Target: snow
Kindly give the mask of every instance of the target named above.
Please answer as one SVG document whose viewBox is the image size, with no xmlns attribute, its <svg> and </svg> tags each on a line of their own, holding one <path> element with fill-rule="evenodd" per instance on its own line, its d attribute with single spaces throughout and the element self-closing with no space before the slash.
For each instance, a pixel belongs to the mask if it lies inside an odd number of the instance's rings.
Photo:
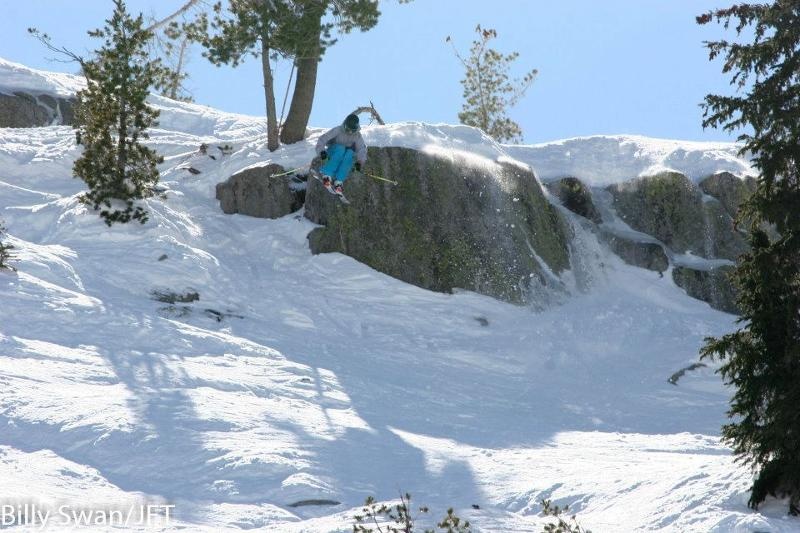
<svg viewBox="0 0 800 533">
<path fill-rule="evenodd" d="M 62 97 L 71 97 L 85 86 L 85 82 L 82 77 L 68 74 L 43 71 L 30 68 L 26 66 L 0 58 L 0 92 L 11 93 L 18 91 L 26 92 L 30 94 L 45 94 Z"/>
<path fill-rule="evenodd" d="M 680 172 L 696 182 L 715 173 L 728 172 L 741 177 L 756 174 L 748 159 L 739 155 L 741 146 L 734 143 L 716 142 L 697 142 L 651 138 L 633 135 L 599 135 L 588 137 L 582 137 L 532 145 L 503 145 L 504 149 L 512 156 L 534 167 L 540 179 L 547 182 L 566 177 L 576 177 L 591 187 L 602 187 L 626 181 L 641 176 L 650 176 L 666 171 Z"/>
<path fill-rule="evenodd" d="M 757 513 L 745 507 L 751 472 L 737 464 L 718 437 L 730 393 L 710 367 L 688 372 L 675 387 L 666 379 L 695 360 L 704 337 L 733 331 L 735 318 L 688 297 L 666 276 L 622 264 L 572 219 L 582 283 L 563 284 L 569 292 L 558 304 L 537 312 L 464 291 L 442 295 L 402 283 L 340 254 L 311 255 L 305 237 L 315 226 L 297 213 L 274 221 L 220 213 L 213 186 L 237 171 L 257 163 L 299 166 L 311 159 L 317 128 L 306 142 L 267 152 L 263 120 L 153 97 L 163 116 L 149 143 L 167 157 L 161 168 L 166 197 L 147 200 L 151 222 L 109 228 L 76 200 L 83 184 L 70 176 L 77 153 L 71 128 L 0 129 L 0 212 L 18 256 L 18 273 L 0 273 L 0 500 L 97 509 L 126 509 L 146 503 L 175 505 L 173 515 L 149 524 L 115 525 L 114 530 L 328 532 L 352 530 L 353 516 L 368 495 L 390 501 L 406 490 L 439 519 L 450 505 L 482 531 L 542 531 L 539 499 L 570 505 L 582 525 L 595 531 L 798 531 L 799 521 L 785 517 L 785 504 L 772 500 Z M 475 166 L 520 159 L 547 177 L 547 148 L 499 146 L 467 127 L 405 123 L 364 128 L 368 143 L 467 155 Z M 198 291 L 199 301 L 172 306 L 152 299 L 157 290 Z M 586 160 L 622 157 L 591 141 L 585 146 Z M 200 143 L 208 144 L 214 160 L 197 152 Z M 329 504 L 291 506 L 306 500 L 329 500 Z M 227 144 L 234 148 L 229 156 L 216 147 Z M 210 310 L 227 315 L 220 322 Z"/>
</svg>

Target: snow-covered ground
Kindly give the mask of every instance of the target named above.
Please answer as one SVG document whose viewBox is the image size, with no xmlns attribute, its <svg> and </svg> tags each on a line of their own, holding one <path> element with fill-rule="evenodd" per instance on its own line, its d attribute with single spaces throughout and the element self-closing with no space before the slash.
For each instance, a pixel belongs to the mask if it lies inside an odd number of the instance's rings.
<svg viewBox="0 0 800 533">
<path fill-rule="evenodd" d="M 70 176 L 76 151 L 71 128 L 0 129 L 0 212 L 18 256 L 17 273 L 0 272 L 0 505 L 14 504 L 52 514 L 11 530 L 76 529 L 74 511 L 83 510 L 83 522 L 111 518 L 115 529 L 214 531 L 252 529 L 281 532 L 352 531 L 353 516 L 368 495 L 387 501 L 407 490 L 438 519 L 450 505 L 482 531 L 542 531 L 539 501 L 546 497 L 577 512 L 578 522 L 596 532 L 659 531 L 798 531 L 800 522 L 785 517 L 785 505 L 772 501 L 756 513 L 745 507 L 751 476 L 718 440 L 729 394 L 710 367 L 688 372 L 675 387 L 666 379 L 695 360 L 704 337 L 731 331 L 735 319 L 687 296 L 665 276 L 624 265 L 603 250 L 574 222 L 592 272 L 593 287 L 542 313 L 471 293 L 437 294 L 404 284 L 339 254 L 310 255 L 305 236 L 314 226 L 297 213 L 273 221 L 220 213 L 213 186 L 241 168 L 270 161 L 296 167 L 310 159 L 314 139 L 269 154 L 262 120 L 154 98 L 163 115 L 150 143 L 167 157 L 161 171 L 167 199 L 149 199 L 150 223 L 108 228 L 75 199 L 83 184 Z M 508 150 L 461 126 L 402 124 L 367 128 L 367 142 L 471 153 L 482 165 L 511 157 L 538 165 L 526 149 Z M 154 291 L 198 292 L 199 301 L 171 306 L 153 299 Z M 142 505 L 151 505 L 161 516 L 142 526 Z M 209 143 L 214 160 L 197 152 L 201 143 Z M 234 146 L 229 156 L 215 148 L 225 144 Z"/>
</svg>

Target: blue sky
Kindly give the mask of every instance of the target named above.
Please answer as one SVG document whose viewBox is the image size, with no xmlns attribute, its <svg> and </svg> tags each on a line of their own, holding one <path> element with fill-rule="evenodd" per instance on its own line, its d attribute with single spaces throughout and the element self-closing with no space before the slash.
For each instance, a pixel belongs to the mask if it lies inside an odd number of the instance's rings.
<svg viewBox="0 0 800 533">
<path fill-rule="evenodd" d="M 539 0 L 417 0 L 401 6 L 394 0 L 381 0 L 382 19 L 371 32 L 346 35 L 327 52 L 321 65 L 311 125 L 324 127 L 339 123 L 349 111 L 372 100 L 387 121 L 458 122 L 457 115 L 461 108 L 463 68 L 445 39 L 449 34 L 462 54 L 467 54 L 477 24 L 498 30 L 494 47 L 502 52 L 519 51 L 516 75 L 535 67 L 541 72 L 525 98 L 509 114 L 523 129 L 525 142 L 532 143 L 593 134 L 631 134 L 691 140 L 732 140 L 730 133 L 702 129 L 700 104 L 706 93 L 730 93 L 729 81 L 720 73 L 720 62 L 710 63 L 701 41 L 719 38 L 724 31 L 715 25 L 698 26 L 693 18 L 706 10 L 729 5 L 731 0 L 562 0 L 558 2 Z M 83 54 L 97 45 L 85 32 L 100 26 L 113 9 L 111 0 L 30 0 L 6 3 L 0 25 L 0 56 L 37 68 L 70 72 L 76 67 L 48 60 L 54 56 L 26 33 L 31 25 L 51 35 L 56 43 Z M 259 60 L 251 59 L 237 69 L 210 66 L 195 46 L 189 66 L 191 77 L 187 85 L 197 102 L 229 111 L 258 115 L 265 113 Z M 131 11 L 164 16 L 183 4 L 184 0 L 127 0 Z M 283 100 L 290 64 L 284 62 L 277 64 L 278 107 Z"/>
</svg>

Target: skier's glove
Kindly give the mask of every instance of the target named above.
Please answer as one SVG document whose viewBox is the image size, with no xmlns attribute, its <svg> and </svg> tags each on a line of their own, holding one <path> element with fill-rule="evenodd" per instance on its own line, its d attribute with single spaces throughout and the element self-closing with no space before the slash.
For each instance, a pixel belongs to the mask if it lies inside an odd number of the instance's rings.
<svg viewBox="0 0 800 533">
<path fill-rule="evenodd" d="M 360 162 L 356 162 L 354 166 L 355 170 L 359 172 L 361 172 L 362 168 L 362 166 Z"/>
<path fill-rule="evenodd" d="M 328 154 L 326 150 L 322 150 L 320 153 L 320 159 L 323 161 L 327 160 L 328 156 Z"/>
</svg>

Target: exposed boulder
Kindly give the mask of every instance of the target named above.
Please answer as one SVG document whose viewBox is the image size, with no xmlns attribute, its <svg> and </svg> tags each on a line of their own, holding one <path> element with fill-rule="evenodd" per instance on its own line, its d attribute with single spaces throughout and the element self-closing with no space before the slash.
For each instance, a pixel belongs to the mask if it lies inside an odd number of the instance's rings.
<svg viewBox="0 0 800 533">
<path fill-rule="evenodd" d="M 46 110 L 41 106 L 37 104 L 36 100 L 31 96 L 24 93 L 17 93 L 13 95 L 0 94 L 0 127 L 4 127 L 17 128 L 43 126 L 49 124 L 50 117 Z"/>
<path fill-rule="evenodd" d="M 590 190 L 578 179 L 573 177 L 567 177 L 547 184 L 548 189 L 559 199 L 563 206 L 573 212 L 598 224 L 602 222 L 600 213 L 595 206 L 593 202 Z"/>
<path fill-rule="evenodd" d="M 490 164 L 484 169 L 464 160 L 442 158 L 405 148 L 369 148 L 369 163 L 365 172 L 389 177 L 400 182 L 396 186 L 355 173 L 346 183 L 345 191 L 351 203 L 347 207 L 323 189 L 317 180 L 309 180 L 305 209 L 306 218 L 325 226 L 308 235 L 313 253 L 341 252 L 394 277 L 421 287 L 446 292 L 456 288 L 463 288 L 516 303 L 531 301 L 531 283 L 547 285 L 561 283 L 556 276 L 569 267 L 568 230 L 557 209 L 548 202 L 532 172 L 512 164 Z"/>
<path fill-rule="evenodd" d="M 639 178 L 608 187 L 613 197 L 613 205 L 621 219 L 634 229 L 655 237 L 677 253 L 690 251 L 700 256 L 704 249 L 704 229 L 702 200 L 698 190 L 686 176 L 673 172 L 665 172 L 655 176 Z"/>
<path fill-rule="evenodd" d="M 710 270 L 699 270 L 686 267 L 675 267 L 673 271 L 673 279 L 676 284 L 685 290 L 688 295 L 707 302 L 714 308 L 731 313 L 739 313 L 736 304 L 736 293 L 733 285 L 729 279 L 729 275 L 733 268 L 732 266 L 721 266 Z"/>
<path fill-rule="evenodd" d="M 717 199 L 722 205 L 727 213 L 731 218 L 735 218 L 740 206 L 756 189 L 756 182 L 755 178 L 748 176 L 744 178 L 740 178 L 728 172 L 722 172 L 708 177 L 699 182 L 699 187 L 704 193 Z"/>
<path fill-rule="evenodd" d="M 600 234 L 611 250 L 628 264 L 658 272 L 664 272 L 669 267 L 669 259 L 662 246 L 657 243 L 636 241 L 610 232 L 606 230 L 602 230 Z"/>
<path fill-rule="evenodd" d="M 303 199 L 302 191 L 298 191 L 290 186 L 291 179 L 289 176 L 273 177 L 273 175 L 285 171 L 281 165 L 271 164 L 265 166 L 251 167 L 233 175 L 226 181 L 216 185 L 216 197 L 220 202 L 221 210 L 227 214 L 237 213 L 262 218 L 278 218 L 297 210 L 302 207 Z"/>
<path fill-rule="evenodd" d="M 638 178 L 608 187 L 613 197 L 613 204 L 619 216 L 632 228 L 655 237 L 677 254 L 688 253 L 707 258 L 723 258 L 733 260 L 747 248 L 744 238 L 734 227 L 733 220 L 721 203 L 713 198 L 704 199 L 700 189 L 683 174 L 672 172 L 665 172 L 654 176 Z"/>
<path fill-rule="evenodd" d="M 15 92 L 11 94 L 0 93 L 0 127 L 20 128 L 31 127 L 37 127 L 60 124 L 70 125 L 74 122 L 73 101 L 68 99 L 46 95 L 34 95 L 23 92 Z"/>
</svg>

